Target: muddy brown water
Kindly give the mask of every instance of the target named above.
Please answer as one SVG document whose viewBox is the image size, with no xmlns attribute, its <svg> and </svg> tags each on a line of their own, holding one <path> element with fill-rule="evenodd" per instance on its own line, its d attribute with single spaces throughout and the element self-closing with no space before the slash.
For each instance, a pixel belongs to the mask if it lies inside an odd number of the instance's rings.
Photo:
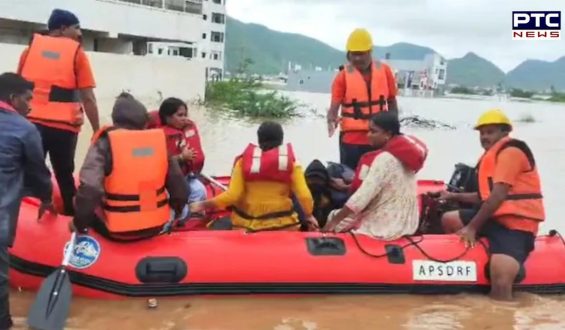
<svg viewBox="0 0 565 330">
<path fill-rule="evenodd" d="M 565 296 L 543 296 L 521 293 L 513 303 L 496 303 L 484 296 L 471 294 L 422 296 L 414 295 L 269 296 L 191 297 L 159 299 L 157 309 L 148 309 L 145 299 L 132 299 L 117 301 L 102 301 L 74 297 L 67 327 L 71 329 L 181 329 L 271 329 L 275 330 L 360 329 L 565 329 Z M 419 136 L 429 145 L 430 153 L 425 168 L 419 173 L 419 178 L 449 179 L 455 162 L 475 163 L 481 152 L 477 134 L 471 127 L 482 111 L 495 106 L 502 107 L 515 122 L 514 136 L 526 140 L 532 148 L 539 166 L 546 205 L 547 219 L 539 233 L 544 234 L 552 228 L 565 233 L 565 222 L 561 218 L 565 213 L 562 191 L 565 186 L 565 149 L 563 124 L 565 120 L 565 104 L 512 102 L 495 98 L 480 100 L 400 98 L 399 102 L 404 115 L 416 115 L 454 125 L 454 130 L 439 129 L 435 130 L 406 127 L 403 131 Z M 229 173 L 233 158 L 250 141 L 255 141 L 257 123 L 223 116 L 191 105 L 191 116 L 199 125 L 206 154 L 205 172 L 211 176 Z M 284 122 L 286 140 L 293 143 L 301 163 L 307 164 L 313 159 L 338 160 L 337 137 L 327 138 L 323 116 L 329 99 L 328 94 L 292 93 L 290 95 L 309 105 L 304 117 Z M 25 316 L 34 297 L 33 293 L 12 290 L 11 305 L 17 328 L 25 328 Z M 91 134 L 87 127 L 81 134 L 77 156 L 77 167 L 82 162 Z M 112 100 L 103 100 L 100 107 L 103 122 L 108 123 Z M 157 106 L 157 99 L 145 98 L 148 107 Z M 529 117 L 535 122 L 519 122 Z"/>
</svg>

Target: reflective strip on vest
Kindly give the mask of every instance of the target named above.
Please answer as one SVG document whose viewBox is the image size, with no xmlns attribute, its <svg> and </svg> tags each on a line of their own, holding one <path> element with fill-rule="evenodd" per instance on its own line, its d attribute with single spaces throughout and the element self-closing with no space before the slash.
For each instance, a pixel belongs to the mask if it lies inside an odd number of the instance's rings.
<svg viewBox="0 0 565 330">
<path fill-rule="evenodd" d="M 288 151 L 287 146 L 280 146 L 279 149 L 278 165 L 279 171 L 286 171 L 288 167 Z"/>
<path fill-rule="evenodd" d="M 252 173 L 256 174 L 260 172 L 261 168 L 261 161 L 262 151 L 259 147 L 255 147 L 253 151 L 252 163 L 251 166 L 250 173 Z"/>
</svg>

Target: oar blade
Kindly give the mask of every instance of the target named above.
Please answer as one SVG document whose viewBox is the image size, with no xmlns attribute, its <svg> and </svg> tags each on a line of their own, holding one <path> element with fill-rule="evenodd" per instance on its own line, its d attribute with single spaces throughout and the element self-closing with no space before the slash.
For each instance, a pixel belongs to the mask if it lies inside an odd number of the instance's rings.
<svg viewBox="0 0 565 330">
<path fill-rule="evenodd" d="M 31 328 L 41 330 L 58 330 L 64 328 L 69 312 L 72 295 L 72 288 L 68 273 L 65 269 L 61 267 L 47 277 L 42 284 L 34 302 L 30 309 L 27 322 Z"/>
</svg>

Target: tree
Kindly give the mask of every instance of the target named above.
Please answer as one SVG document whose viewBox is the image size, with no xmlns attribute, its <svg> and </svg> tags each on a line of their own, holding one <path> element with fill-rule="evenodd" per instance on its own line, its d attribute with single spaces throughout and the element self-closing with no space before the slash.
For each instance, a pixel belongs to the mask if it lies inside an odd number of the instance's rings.
<svg viewBox="0 0 565 330">
<path fill-rule="evenodd" d="M 249 72 L 249 67 L 254 64 L 254 62 L 251 58 L 247 57 L 246 57 L 238 64 L 237 71 L 235 71 L 239 74 L 245 74 Z"/>
</svg>

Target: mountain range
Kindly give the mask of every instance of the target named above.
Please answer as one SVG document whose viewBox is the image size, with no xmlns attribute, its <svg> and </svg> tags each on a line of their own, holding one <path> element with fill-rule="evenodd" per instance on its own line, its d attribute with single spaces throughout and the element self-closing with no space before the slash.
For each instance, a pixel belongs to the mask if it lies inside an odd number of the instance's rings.
<svg viewBox="0 0 565 330">
<path fill-rule="evenodd" d="M 312 69 L 319 67 L 326 69 L 336 68 L 345 61 L 345 53 L 313 38 L 297 34 L 274 31 L 262 25 L 251 23 L 244 23 L 229 16 L 226 23 L 226 69 L 231 72 L 236 71 L 246 58 L 253 60 L 248 69 L 253 73 L 264 74 L 277 74 L 286 70 L 289 62 L 301 65 L 303 69 Z M 460 58 L 448 59 L 447 83 L 470 87 L 491 87 L 502 84 L 508 87 L 532 90 L 546 90 L 553 87 L 557 90 L 565 90 L 565 56 L 553 62 L 528 59 L 506 74 L 492 62 L 474 53 L 470 52 Z M 378 58 L 384 58 L 388 52 L 393 59 L 416 60 L 421 59 L 427 54 L 436 52 L 432 48 L 406 43 L 396 43 L 389 46 L 375 46 L 373 53 Z"/>
</svg>

